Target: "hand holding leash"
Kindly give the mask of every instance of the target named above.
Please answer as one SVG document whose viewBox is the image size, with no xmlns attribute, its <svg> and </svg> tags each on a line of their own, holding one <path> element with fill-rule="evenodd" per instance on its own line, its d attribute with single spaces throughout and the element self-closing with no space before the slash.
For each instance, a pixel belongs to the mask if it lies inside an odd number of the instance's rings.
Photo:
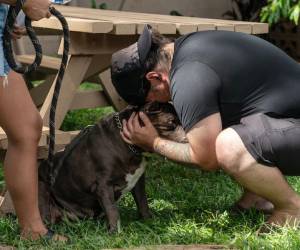
<svg viewBox="0 0 300 250">
<path fill-rule="evenodd" d="M 27 17 L 28 17 L 33 21 L 37 21 L 43 18 L 48 18 L 52 15 L 51 14 L 49 10 L 51 3 L 51 1 L 47 0 L 28 0 L 24 3 L 23 8 L 22 8 Z"/>
</svg>

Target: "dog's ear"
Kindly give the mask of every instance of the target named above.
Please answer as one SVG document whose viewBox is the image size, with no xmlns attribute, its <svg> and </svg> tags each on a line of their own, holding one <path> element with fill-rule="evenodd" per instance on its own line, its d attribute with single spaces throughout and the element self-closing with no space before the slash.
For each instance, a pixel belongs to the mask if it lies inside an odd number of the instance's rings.
<svg viewBox="0 0 300 250">
<path fill-rule="evenodd" d="M 170 113 L 176 116 L 177 116 L 176 110 L 175 109 L 172 103 L 170 102 L 166 103 L 164 103 L 161 107 L 161 109 L 163 112 Z"/>
<path fill-rule="evenodd" d="M 129 105 L 125 108 L 131 111 L 129 112 L 138 112 L 140 108 L 141 107 L 133 105 Z"/>
</svg>

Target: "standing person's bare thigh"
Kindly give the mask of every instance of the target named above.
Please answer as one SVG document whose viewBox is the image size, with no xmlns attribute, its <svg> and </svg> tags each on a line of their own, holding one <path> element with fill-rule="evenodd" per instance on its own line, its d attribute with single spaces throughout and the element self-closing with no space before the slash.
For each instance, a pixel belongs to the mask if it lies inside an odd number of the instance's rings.
<svg viewBox="0 0 300 250">
<path fill-rule="evenodd" d="M 41 128 L 41 119 L 37 110 L 32 100 L 26 85 L 21 75 L 13 72 L 10 72 L 7 85 L 0 84 L 0 124 L 7 133 L 9 138 L 13 140 L 20 136 L 21 137 L 39 136 Z M 3 83 L 4 77 L 1 77 L 1 83 Z M 28 134 L 31 130 L 33 134 Z"/>
</svg>

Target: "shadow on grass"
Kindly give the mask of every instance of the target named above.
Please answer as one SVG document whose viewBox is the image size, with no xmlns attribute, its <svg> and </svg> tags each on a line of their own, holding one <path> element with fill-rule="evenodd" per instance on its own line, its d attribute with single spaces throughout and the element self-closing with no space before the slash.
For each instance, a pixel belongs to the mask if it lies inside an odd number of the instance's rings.
<svg viewBox="0 0 300 250">
<path fill-rule="evenodd" d="M 67 220 L 57 225 L 51 226 L 57 232 L 69 236 L 72 240 L 72 244 L 64 245 L 52 243 L 20 241 L 16 220 L 12 218 L 0 218 L 0 244 L 14 245 L 17 249 L 88 249 L 121 248 L 146 245 L 169 244 L 203 244 L 207 243 L 231 245 L 240 249 L 300 249 L 300 235 L 297 229 L 283 229 L 279 232 L 262 237 L 257 237 L 254 233 L 263 222 L 265 216 L 254 211 L 249 213 L 236 215 L 230 214 L 229 209 L 242 193 L 236 182 L 222 172 L 208 173 L 196 169 L 184 167 L 154 155 L 145 155 L 148 165 L 146 172 L 146 189 L 149 201 L 149 205 L 153 213 L 153 218 L 145 221 L 138 220 L 136 206 L 131 194 L 126 195 L 119 204 L 122 230 L 119 234 L 110 235 L 107 231 L 105 220 L 81 220 L 73 222 Z M 114 111 L 111 107 L 104 109 L 72 111 L 67 116 L 62 127 L 65 130 L 74 130 L 81 129 L 87 125 L 95 123 L 101 117 Z M 288 179 L 295 189 L 300 192 L 300 178 L 294 177 Z M 0 170 L 0 186 L 4 176 Z"/>
</svg>

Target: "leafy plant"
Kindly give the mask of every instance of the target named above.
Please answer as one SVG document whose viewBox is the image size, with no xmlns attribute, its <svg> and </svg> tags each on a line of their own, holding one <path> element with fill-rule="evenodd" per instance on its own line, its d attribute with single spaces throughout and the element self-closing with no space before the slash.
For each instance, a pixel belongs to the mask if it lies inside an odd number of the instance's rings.
<svg viewBox="0 0 300 250">
<path fill-rule="evenodd" d="M 97 5 L 96 0 L 91 0 L 91 8 L 97 8 Z"/>
<path fill-rule="evenodd" d="M 103 9 L 108 9 L 107 5 L 108 4 L 104 2 L 104 3 L 99 4 L 98 8 L 97 5 L 97 4 L 96 0 L 91 0 L 91 8 L 98 9 L 96 8 Z"/>
<path fill-rule="evenodd" d="M 106 3 L 102 3 L 99 5 L 99 9 L 108 9 L 107 4 Z"/>
<path fill-rule="evenodd" d="M 223 14 L 224 17 L 227 18 L 235 20 L 248 21 L 258 21 L 261 9 L 261 8 L 267 4 L 267 0 L 231 0 L 231 3 L 232 9 Z"/>
<path fill-rule="evenodd" d="M 261 21 L 266 22 L 267 22 L 272 25 L 277 23 L 281 21 L 291 21 L 298 25 L 300 13 L 300 0 L 268 0 L 268 4 L 264 7 L 263 8 L 260 17 L 261 15 Z"/>
</svg>

